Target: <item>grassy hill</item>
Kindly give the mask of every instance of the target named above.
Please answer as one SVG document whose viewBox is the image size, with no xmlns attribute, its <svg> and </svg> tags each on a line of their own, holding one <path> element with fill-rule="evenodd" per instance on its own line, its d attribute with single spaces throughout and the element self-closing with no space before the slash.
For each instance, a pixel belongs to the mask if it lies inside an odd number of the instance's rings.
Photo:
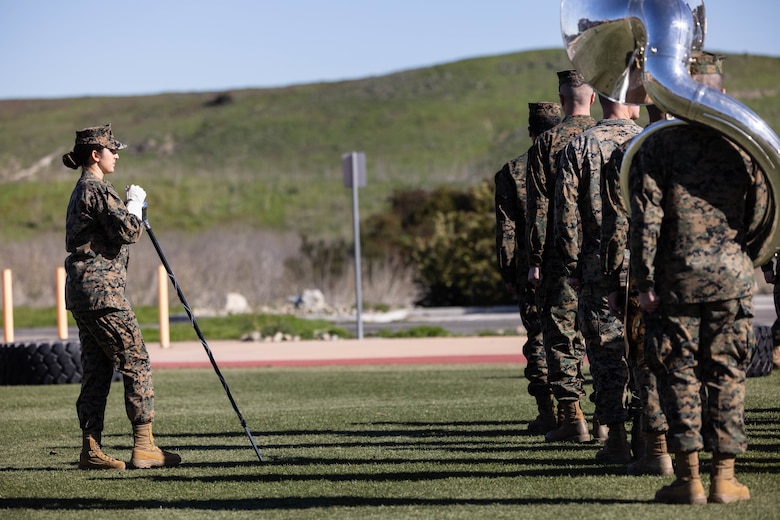
<svg viewBox="0 0 780 520">
<path fill-rule="evenodd" d="M 543 50 L 474 59 L 361 80 L 222 92 L 169 94 L 134 97 L 95 97 L 48 100 L 0 100 L 0 204 L 4 210 L 0 238 L 6 241 L 34 238 L 37 234 L 61 230 L 69 193 L 78 173 L 62 166 L 60 156 L 71 149 L 75 129 L 111 122 L 117 137 L 130 145 L 122 153 L 112 181 L 118 188 L 132 182 L 144 186 L 149 194 L 150 214 L 157 229 L 197 231 L 234 225 L 331 236 L 350 236 L 351 192 L 342 186 L 341 153 L 357 150 L 367 154 L 368 185 L 360 191 L 361 217 L 381 209 L 391 191 L 402 188 L 427 188 L 444 184 L 469 185 L 491 175 L 507 160 L 524 151 L 530 145 L 526 130 L 527 102 L 557 99 L 557 71 L 571 66 L 563 50 Z M 741 55 L 728 57 L 726 81 L 729 93 L 758 112 L 773 128 L 780 128 L 780 59 Z"/>
</svg>

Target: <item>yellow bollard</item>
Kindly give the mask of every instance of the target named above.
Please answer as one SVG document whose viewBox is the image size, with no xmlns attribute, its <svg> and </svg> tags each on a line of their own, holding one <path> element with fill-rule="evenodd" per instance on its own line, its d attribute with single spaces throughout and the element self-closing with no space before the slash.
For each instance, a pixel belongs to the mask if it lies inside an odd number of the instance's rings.
<svg viewBox="0 0 780 520">
<path fill-rule="evenodd" d="M 12 273 L 10 269 L 3 269 L 3 314 L 4 336 L 4 341 L 11 344 L 14 340 L 13 304 Z"/>
<path fill-rule="evenodd" d="M 169 310 L 168 303 L 168 277 L 167 272 L 164 266 L 160 265 L 158 268 L 158 303 L 159 321 L 160 343 L 162 348 L 170 348 Z"/>
<path fill-rule="evenodd" d="M 56 309 L 57 315 L 57 322 L 58 338 L 62 340 L 68 339 L 69 331 L 68 332 L 67 312 L 65 304 L 65 295 L 66 273 L 64 267 L 58 267 L 56 270 L 56 295 L 57 305 Z"/>
</svg>

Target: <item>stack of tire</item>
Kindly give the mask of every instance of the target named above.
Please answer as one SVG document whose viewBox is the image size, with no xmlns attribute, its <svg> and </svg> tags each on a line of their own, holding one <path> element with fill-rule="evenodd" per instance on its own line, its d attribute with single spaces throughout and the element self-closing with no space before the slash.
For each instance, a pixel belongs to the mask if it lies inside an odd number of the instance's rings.
<svg viewBox="0 0 780 520">
<path fill-rule="evenodd" d="M 767 326 L 754 326 L 754 335 L 755 341 L 752 350 L 750 363 L 746 372 L 747 377 L 762 377 L 770 374 L 773 368 L 773 350 L 774 348 L 771 327 Z"/>
<path fill-rule="evenodd" d="M 5 386 L 16 385 L 72 384 L 81 382 L 83 371 L 81 360 L 81 347 L 79 341 L 57 340 L 31 340 L 11 343 L 0 343 L 0 384 Z M 121 375 L 115 372 L 112 381 L 121 380 Z"/>
</svg>

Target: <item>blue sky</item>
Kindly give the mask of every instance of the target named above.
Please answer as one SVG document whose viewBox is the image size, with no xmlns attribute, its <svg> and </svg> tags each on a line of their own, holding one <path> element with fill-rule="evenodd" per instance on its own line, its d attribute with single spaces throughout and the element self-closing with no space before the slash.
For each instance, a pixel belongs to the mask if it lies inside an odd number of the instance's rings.
<svg viewBox="0 0 780 520">
<path fill-rule="evenodd" d="M 256 88 L 369 77 L 468 58 L 543 48 L 562 48 L 559 19 L 560 0 L 397 0 L 380 2 L 373 0 L 213 0 L 137 0 L 126 2 L 47 0 L 0 0 L 0 99 L 77 97 L 92 95 L 141 95 L 169 92 L 218 91 L 239 88 Z M 704 0 L 708 22 L 706 50 L 780 57 L 780 3 L 763 0 Z"/>
</svg>

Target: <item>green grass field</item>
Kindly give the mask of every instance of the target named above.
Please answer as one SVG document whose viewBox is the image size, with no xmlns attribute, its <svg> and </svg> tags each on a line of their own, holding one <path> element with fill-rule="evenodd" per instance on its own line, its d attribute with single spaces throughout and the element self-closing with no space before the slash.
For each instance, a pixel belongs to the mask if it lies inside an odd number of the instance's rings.
<svg viewBox="0 0 780 520">
<path fill-rule="evenodd" d="M 777 403 L 780 374 L 748 379 L 747 418 L 750 450 L 737 461 L 740 480 L 751 488 L 752 500 L 733 505 L 673 506 L 652 503 L 653 494 L 669 478 L 625 476 L 625 468 L 595 463 L 596 445 L 549 444 L 526 434 L 526 424 L 535 412 L 520 366 L 455 365 L 427 366 L 226 369 L 222 373 L 266 460 L 260 464 L 215 374 L 210 370 L 156 370 L 156 443 L 181 454 L 184 463 L 178 468 L 109 472 L 79 471 L 76 466 L 81 441 L 74 409 L 79 386 L 0 387 L 1 438 L 0 509 L 3 518 L 167 518 L 561 518 L 695 518 L 742 519 L 777 518 L 780 501 L 780 409 Z M 131 446 L 130 426 L 123 412 L 121 384 L 113 384 L 103 439 L 107 453 L 129 461 Z M 585 413 L 592 413 L 592 404 L 585 402 Z M 705 472 L 710 458 L 702 457 Z"/>
</svg>

